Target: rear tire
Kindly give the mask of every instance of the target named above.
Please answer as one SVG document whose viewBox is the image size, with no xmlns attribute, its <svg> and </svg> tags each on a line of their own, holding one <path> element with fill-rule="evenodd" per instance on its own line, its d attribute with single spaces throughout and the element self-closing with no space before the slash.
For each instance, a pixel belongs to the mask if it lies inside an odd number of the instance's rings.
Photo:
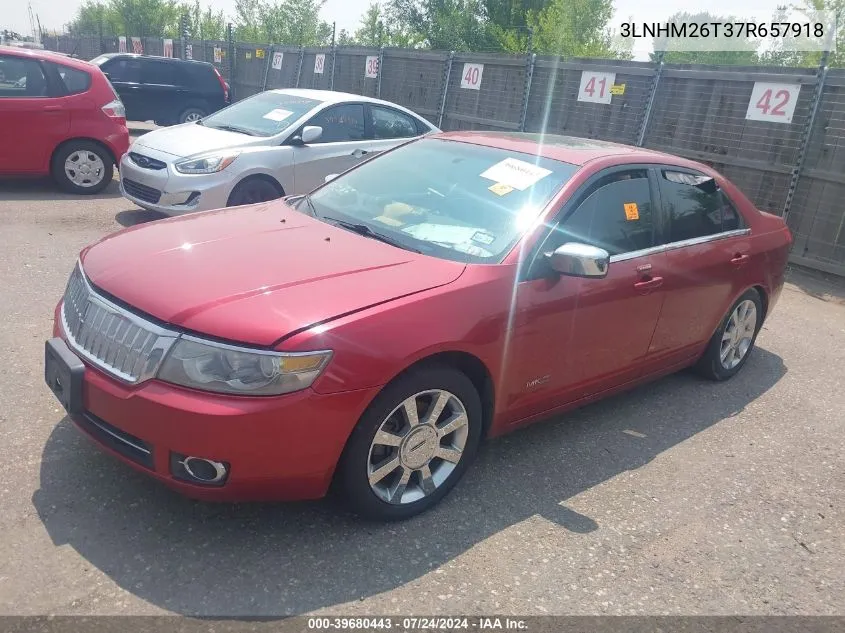
<svg viewBox="0 0 845 633">
<path fill-rule="evenodd" d="M 274 184 L 263 178 L 252 177 L 244 180 L 237 185 L 233 190 L 228 199 L 227 206 L 237 206 L 264 202 L 280 198 L 283 194 Z"/>
<path fill-rule="evenodd" d="M 197 107 L 189 107 L 182 112 L 179 116 L 179 123 L 194 122 L 206 116 L 206 112 L 202 109 Z"/>
<path fill-rule="evenodd" d="M 413 370 L 385 387 L 363 414 L 348 441 L 336 472 L 335 483 L 343 499 L 354 512 L 368 518 L 385 521 L 406 519 L 426 511 L 444 498 L 462 477 L 476 453 L 482 436 L 482 409 L 479 395 L 468 377 L 460 371 L 446 366 L 433 365 Z M 408 402 L 413 403 L 417 425 L 412 424 L 408 411 Z"/>
<path fill-rule="evenodd" d="M 696 369 L 700 375 L 714 381 L 723 381 L 731 378 L 742 369 L 752 351 L 763 320 L 763 309 L 762 300 L 758 291 L 750 288 L 731 307 L 711 339 L 703 355 L 696 365 Z"/>
<path fill-rule="evenodd" d="M 100 192 L 112 181 L 114 172 L 114 160 L 110 152 L 103 146 L 91 141 L 80 140 L 68 142 L 57 151 L 53 157 L 51 167 L 51 173 L 56 183 L 64 190 L 70 193 L 92 195 Z"/>
</svg>

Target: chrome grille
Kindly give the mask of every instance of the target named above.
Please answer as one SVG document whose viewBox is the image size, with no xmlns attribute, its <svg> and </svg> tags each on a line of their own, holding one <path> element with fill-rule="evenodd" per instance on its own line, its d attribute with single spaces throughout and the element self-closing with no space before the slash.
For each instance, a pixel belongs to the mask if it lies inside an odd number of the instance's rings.
<svg viewBox="0 0 845 633">
<path fill-rule="evenodd" d="M 61 312 L 64 330 L 70 347 L 86 360 L 110 374 L 130 383 L 138 383 L 153 377 L 170 346 L 174 343 L 178 335 L 154 324 L 134 314 L 98 295 L 86 280 L 79 265 L 71 275 L 65 293 Z"/>
</svg>

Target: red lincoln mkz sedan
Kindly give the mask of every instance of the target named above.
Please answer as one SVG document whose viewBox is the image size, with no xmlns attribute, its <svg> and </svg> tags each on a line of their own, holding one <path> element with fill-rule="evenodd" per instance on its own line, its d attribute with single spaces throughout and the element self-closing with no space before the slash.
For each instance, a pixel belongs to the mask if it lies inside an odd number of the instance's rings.
<svg viewBox="0 0 845 633">
<path fill-rule="evenodd" d="M 413 516 L 441 500 L 465 472 L 481 440 L 691 365 L 718 381 L 740 371 L 781 291 L 791 237 L 781 218 L 757 210 L 736 187 L 708 167 L 665 154 L 580 138 L 496 133 L 449 133 L 414 141 L 356 167 L 305 196 L 165 220 L 119 232 L 82 251 L 55 315 L 55 337 L 46 346 L 46 380 L 77 424 L 98 443 L 133 466 L 192 497 L 222 500 L 318 498 L 334 483 L 358 512 L 387 520 Z"/>
</svg>

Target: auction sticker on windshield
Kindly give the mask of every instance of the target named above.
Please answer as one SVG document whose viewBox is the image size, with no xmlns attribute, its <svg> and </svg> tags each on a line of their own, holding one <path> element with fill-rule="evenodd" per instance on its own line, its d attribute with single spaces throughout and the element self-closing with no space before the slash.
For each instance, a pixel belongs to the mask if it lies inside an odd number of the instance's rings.
<svg viewBox="0 0 845 633">
<path fill-rule="evenodd" d="M 508 186 L 522 191 L 532 186 L 550 174 L 552 171 L 527 162 L 512 158 L 507 158 L 491 167 L 481 174 L 481 177 L 491 180 L 498 184 Z"/>
<path fill-rule="evenodd" d="M 280 109 L 274 109 L 269 112 L 263 116 L 263 118 L 278 122 L 283 121 L 290 117 L 294 113 L 288 110 Z"/>
</svg>

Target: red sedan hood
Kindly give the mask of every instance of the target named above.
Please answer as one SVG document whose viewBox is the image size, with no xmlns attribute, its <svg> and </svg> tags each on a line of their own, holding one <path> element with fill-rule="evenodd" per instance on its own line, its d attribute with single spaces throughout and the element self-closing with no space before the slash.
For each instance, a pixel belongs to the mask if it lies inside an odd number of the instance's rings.
<svg viewBox="0 0 845 633">
<path fill-rule="evenodd" d="M 462 275 L 465 265 L 416 254 L 367 238 L 311 218 L 277 201 L 260 205 L 189 215 L 140 226 L 111 235 L 83 252 L 83 269 L 94 285 L 131 306 L 168 323 L 216 337 L 258 345 L 269 345 L 288 333 L 394 299 L 450 283 Z"/>
</svg>

